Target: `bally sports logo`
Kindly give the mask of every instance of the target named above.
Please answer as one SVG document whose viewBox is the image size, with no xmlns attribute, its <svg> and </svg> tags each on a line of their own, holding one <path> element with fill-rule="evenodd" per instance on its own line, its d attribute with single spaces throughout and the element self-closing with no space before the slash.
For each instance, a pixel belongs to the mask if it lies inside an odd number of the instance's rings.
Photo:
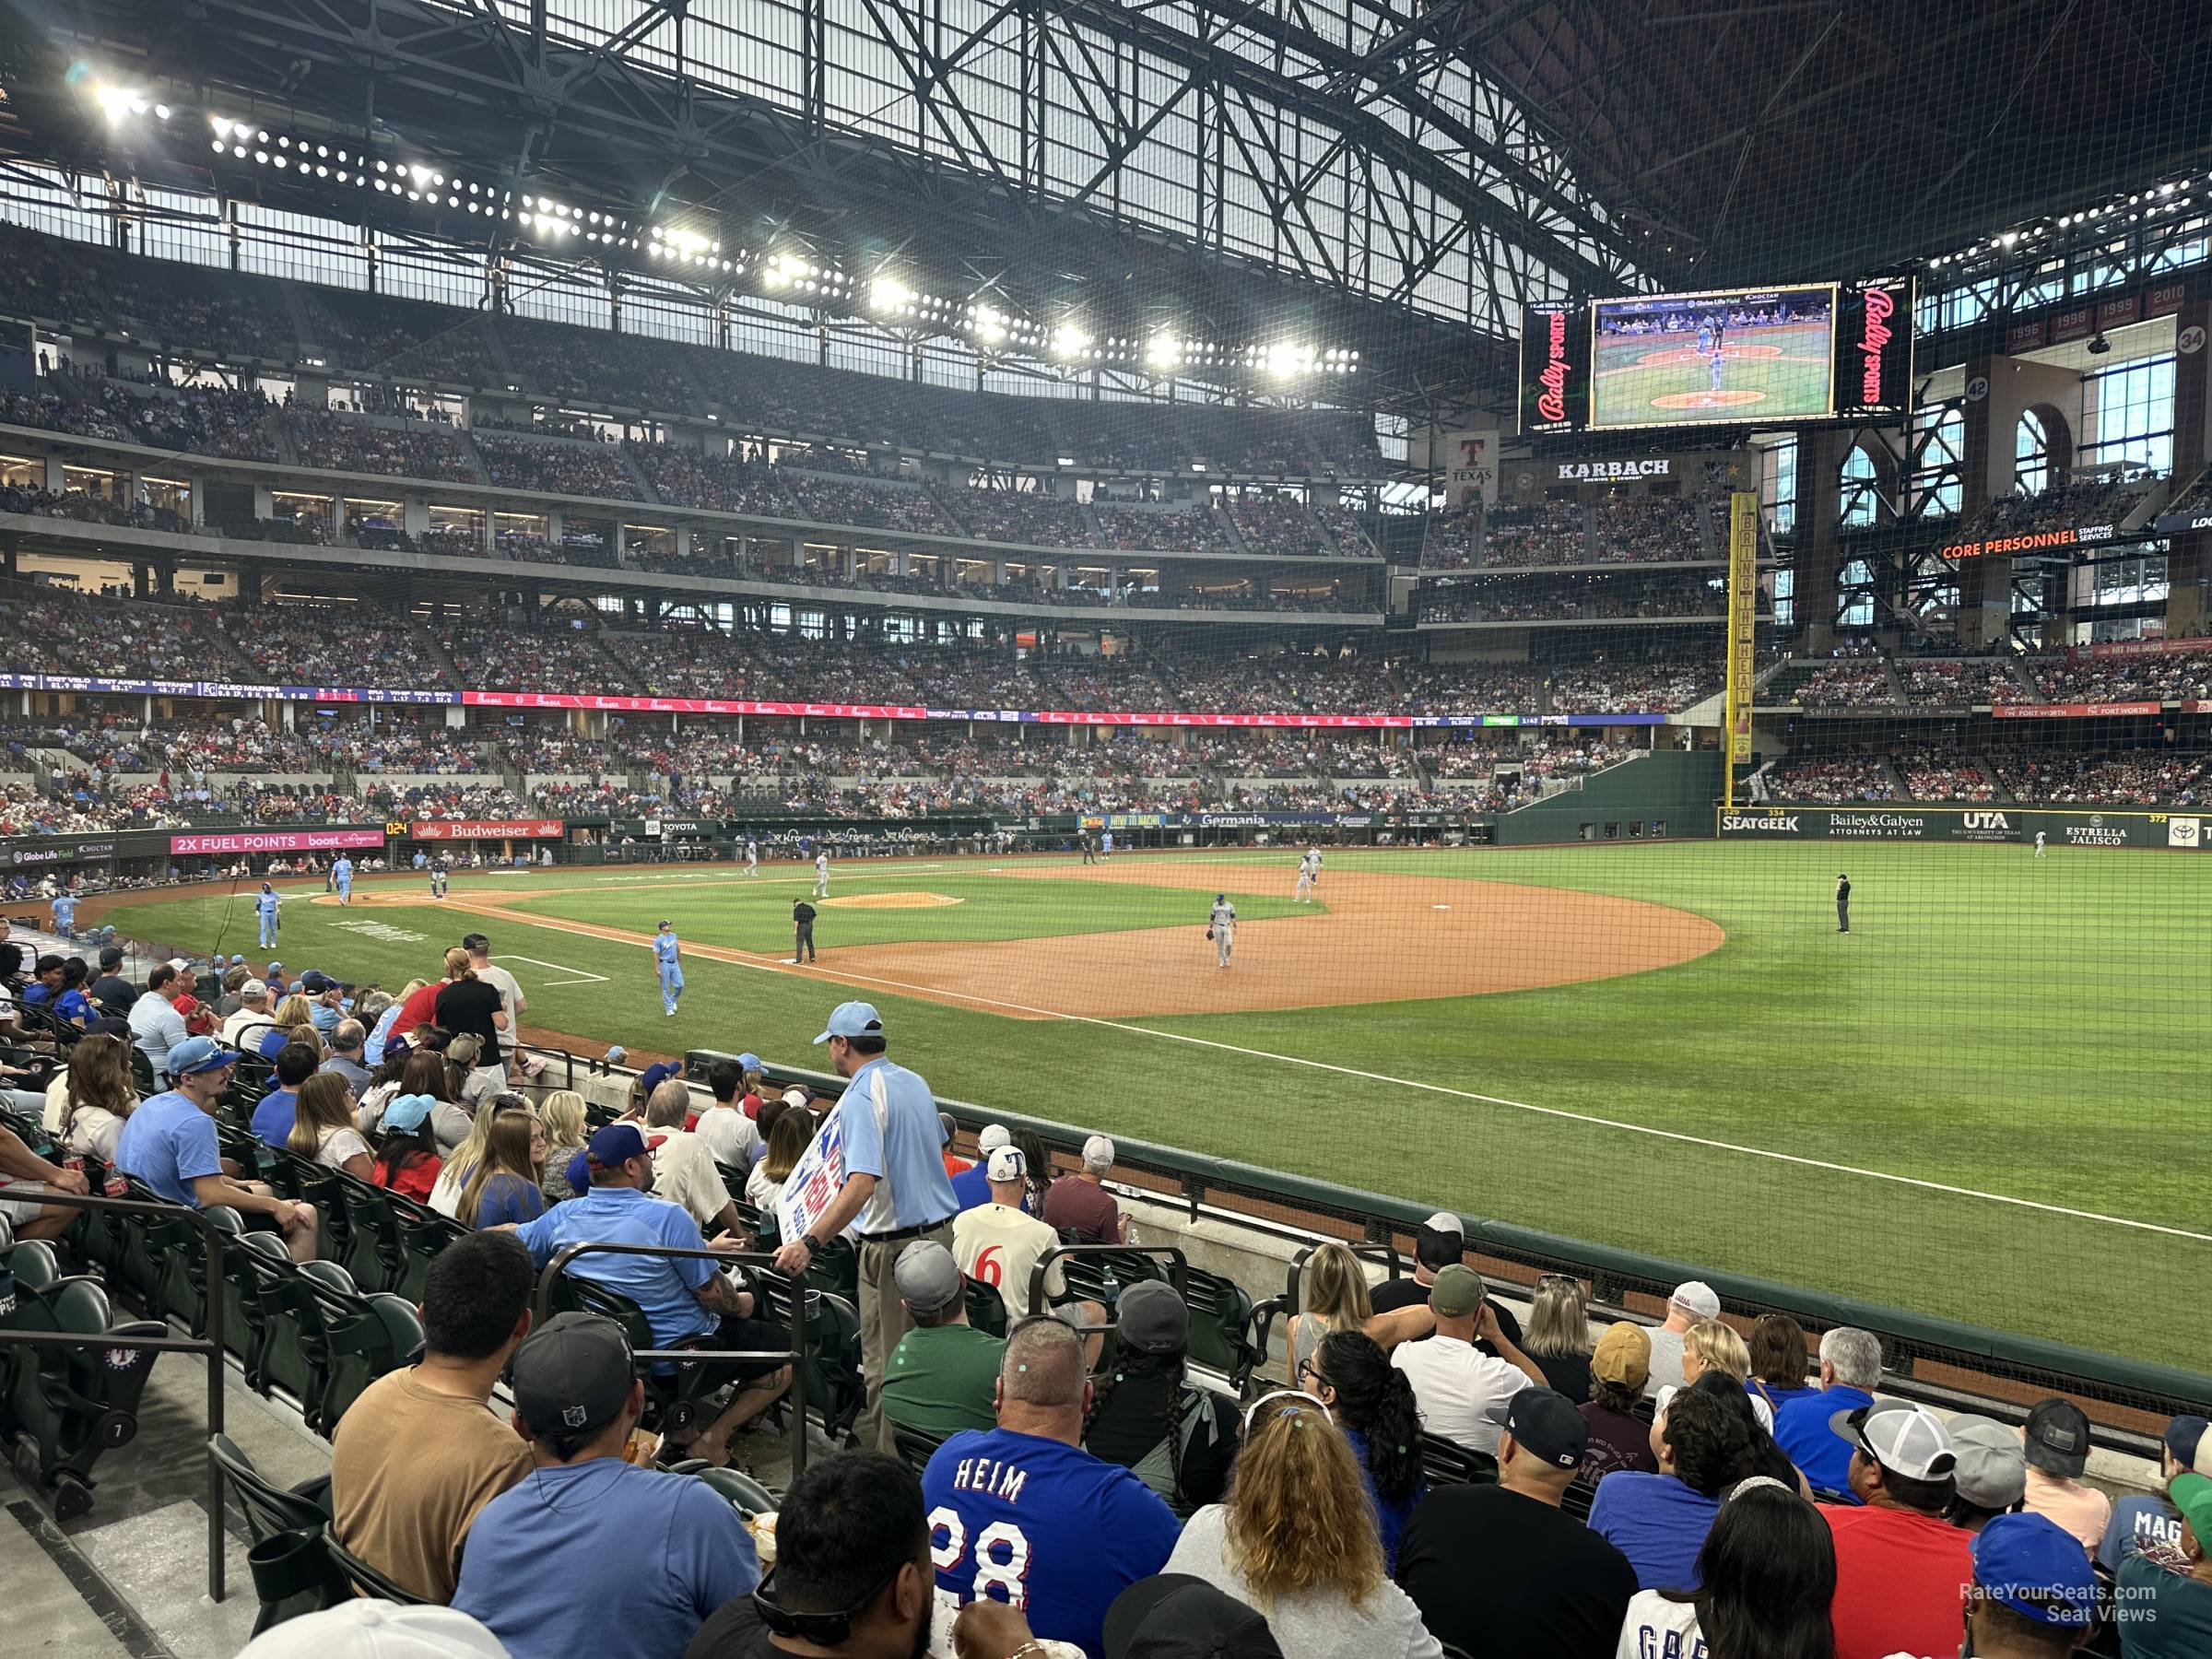
<svg viewBox="0 0 2212 1659">
<path fill-rule="evenodd" d="M 1877 406 L 1882 403 L 1883 356 L 1893 336 L 1888 320 L 1895 312 L 1896 300 L 1889 288 L 1877 286 L 1865 289 L 1864 325 L 1858 347 L 1863 359 L 1861 400 L 1868 406 Z"/>
<path fill-rule="evenodd" d="M 1566 419 L 1565 390 L 1569 371 L 1567 352 L 1567 316 L 1564 311 L 1552 311 L 1547 318 L 1546 363 L 1538 378 L 1543 390 L 1536 400 L 1539 416 L 1547 422 L 1560 422 Z"/>
</svg>

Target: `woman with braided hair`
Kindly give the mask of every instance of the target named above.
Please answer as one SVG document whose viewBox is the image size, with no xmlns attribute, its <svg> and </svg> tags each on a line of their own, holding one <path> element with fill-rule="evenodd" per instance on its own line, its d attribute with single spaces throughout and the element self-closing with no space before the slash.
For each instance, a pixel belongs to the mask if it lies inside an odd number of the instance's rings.
<svg viewBox="0 0 2212 1659">
<path fill-rule="evenodd" d="M 1294 1382 L 1327 1405 L 1359 1460 L 1363 1481 L 1375 1510 L 1386 1570 L 1394 1574 L 1400 1535 L 1416 1505 L 1428 1493 L 1420 1461 L 1420 1423 L 1411 1382 L 1405 1372 L 1394 1368 L 1379 1344 L 1360 1331 L 1338 1331 L 1326 1335 Z"/>
<path fill-rule="evenodd" d="M 1144 1280 L 1123 1290 L 1115 1309 L 1117 1348 L 1113 1369 L 1097 1382 L 1082 1443 L 1093 1455 L 1132 1470 L 1181 1516 L 1220 1499 L 1235 1451 L 1235 1410 L 1228 1397 L 1185 1385 L 1189 1310 L 1170 1284 Z"/>
</svg>

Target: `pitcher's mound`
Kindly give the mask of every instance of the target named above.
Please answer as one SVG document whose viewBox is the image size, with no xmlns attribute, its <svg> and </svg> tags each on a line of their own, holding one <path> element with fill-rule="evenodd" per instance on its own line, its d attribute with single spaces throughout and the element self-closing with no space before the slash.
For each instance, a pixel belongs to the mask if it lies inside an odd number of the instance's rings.
<svg viewBox="0 0 2212 1659">
<path fill-rule="evenodd" d="M 961 899 L 926 891 L 893 891 L 865 893 L 823 899 L 820 903 L 827 907 L 890 910 L 914 910 L 944 907 L 964 902 Z"/>
</svg>

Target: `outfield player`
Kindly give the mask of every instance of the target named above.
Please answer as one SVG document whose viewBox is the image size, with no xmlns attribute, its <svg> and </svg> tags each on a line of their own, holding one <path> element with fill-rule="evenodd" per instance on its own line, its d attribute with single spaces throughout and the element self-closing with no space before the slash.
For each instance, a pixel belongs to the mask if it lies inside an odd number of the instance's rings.
<svg viewBox="0 0 2212 1659">
<path fill-rule="evenodd" d="M 2038 859 L 2045 857 L 2046 835 L 2045 831 L 2038 830 L 2034 837 L 2034 850 L 2033 856 Z"/>
<path fill-rule="evenodd" d="M 1224 968 L 1230 966 L 1236 919 L 1235 908 L 1226 898 L 1225 894 L 1218 893 L 1210 913 L 1207 937 L 1216 944 L 1218 967 Z"/>
<path fill-rule="evenodd" d="M 349 906 L 354 870 L 350 859 L 341 852 L 332 865 L 331 877 L 342 906 Z"/>
<path fill-rule="evenodd" d="M 78 900 L 75 895 L 65 889 L 53 899 L 50 905 L 53 929 L 58 935 L 65 939 L 73 939 L 75 917 Z"/>
<path fill-rule="evenodd" d="M 270 883 L 264 881 L 256 900 L 258 948 L 266 949 L 276 945 L 280 924 L 279 913 L 280 900 Z"/>
<path fill-rule="evenodd" d="M 827 898 L 829 894 L 829 860 L 827 851 L 824 847 L 818 851 L 814 863 L 816 880 L 812 897 Z"/>
<path fill-rule="evenodd" d="M 678 1003 L 685 982 L 680 964 L 678 942 L 670 921 L 662 920 L 652 944 L 666 1017 L 675 1017 L 678 1010 Z"/>
<path fill-rule="evenodd" d="M 759 860 L 758 844 L 756 840 L 748 833 L 745 844 L 745 860 L 746 873 L 747 877 L 757 878 Z"/>
</svg>

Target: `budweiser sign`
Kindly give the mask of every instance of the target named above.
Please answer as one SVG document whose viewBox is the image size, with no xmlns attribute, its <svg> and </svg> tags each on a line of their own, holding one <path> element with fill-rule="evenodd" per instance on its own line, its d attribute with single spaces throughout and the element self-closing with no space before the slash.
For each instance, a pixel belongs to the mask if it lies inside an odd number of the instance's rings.
<svg viewBox="0 0 2212 1659">
<path fill-rule="evenodd" d="M 544 839 L 559 839 L 564 832 L 563 819 L 540 819 L 536 820 L 437 820 L 415 821 L 409 825 L 409 838 L 419 841 L 454 841 Z"/>
<path fill-rule="evenodd" d="M 1896 299 L 1887 287 L 1869 287 L 1865 293 L 1865 315 L 1859 349 L 1862 355 L 1862 402 L 1870 407 L 1881 406 L 1883 399 L 1883 356 L 1893 336 L 1888 319 L 1894 313 Z"/>
<path fill-rule="evenodd" d="M 1548 314 L 1545 365 L 1539 376 L 1542 388 L 1537 400 L 1538 414 L 1547 422 L 1563 422 L 1566 418 L 1565 392 L 1569 370 L 1567 352 L 1567 317 L 1565 312 L 1554 311 Z"/>
</svg>

